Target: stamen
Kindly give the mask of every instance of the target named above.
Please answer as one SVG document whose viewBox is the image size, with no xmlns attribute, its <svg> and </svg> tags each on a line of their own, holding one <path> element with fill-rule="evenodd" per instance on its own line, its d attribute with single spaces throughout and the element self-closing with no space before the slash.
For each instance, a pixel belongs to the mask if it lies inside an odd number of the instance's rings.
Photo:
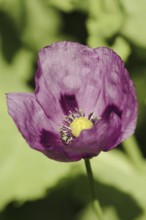
<svg viewBox="0 0 146 220">
<path fill-rule="evenodd" d="M 80 118 L 75 118 L 75 119 L 70 125 L 71 131 L 72 129 L 72 134 L 76 137 L 78 137 L 83 130 L 91 129 L 93 127 L 93 123 L 91 121 L 84 117 L 78 117 Z"/>
<path fill-rule="evenodd" d="M 93 112 L 88 115 L 88 119 L 90 120 L 93 114 Z"/>
</svg>

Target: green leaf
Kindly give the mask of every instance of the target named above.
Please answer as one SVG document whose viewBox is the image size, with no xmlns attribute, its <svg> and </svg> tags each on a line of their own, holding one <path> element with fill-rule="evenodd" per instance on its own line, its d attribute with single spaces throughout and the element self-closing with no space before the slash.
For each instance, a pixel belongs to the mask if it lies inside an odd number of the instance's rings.
<svg viewBox="0 0 146 220">
<path fill-rule="evenodd" d="M 25 24 L 22 35 L 22 39 L 23 43 L 29 46 L 29 47 L 37 50 L 58 40 L 61 39 L 60 32 L 61 27 L 62 25 L 61 21 L 61 17 L 57 10 L 48 6 L 44 1 L 36 0 L 26 0 L 24 4 L 25 10 L 25 15 L 26 19 Z"/>
<path fill-rule="evenodd" d="M 121 34 L 123 35 L 135 44 L 139 46 L 144 47 L 146 48 L 146 31 L 145 27 L 146 13 L 146 1 L 144 0 L 139 1 L 137 0 L 133 0 L 132 2 L 128 0 L 122 0 L 121 3 L 122 6 L 125 12 L 125 18 L 124 23 L 120 31 Z"/>
<path fill-rule="evenodd" d="M 89 7 L 89 16 L 86 22 L 88 34 L 89 34 L 88 37 L 87 42 L 89 46 L 94 47 L 105 46 L 109 47 L 113 49 L 120 55 L 123 60 L 127 60 L 127 59 L 131 52 L 130 47 L 128 43 L 123 37 L 117 35 L 120 31 L 123 24 L 124 14 L 122 13 L 120 5 L 118 1 L 116 0 L 109 1 L 105 0 L 101 1 L 102 0 L 95 1 L 97 0 L 92 0 L 92 2 Z"/>
<path fill-rule="evenodd" d="M 73 10 L 73 6 L 71 0 L 48 0 L 48 3 L 52 6 L 54 6 L 59 9 L 65 11 L 69 12 Z"/>
<path fill-rule="evenodd" d="M 76 9 L 76 10 L 87 11 L 88 9 L 88 7 L 89 1 L 87 0 L 82 1 L 78 0 L 48 0 L 48 4 L 57 8 L 60 10 L 67 12 L 70 12 Z"/>
<path fill-rule="evenodd" d="M 146 88 L 145 84 L 146 80 L 146 71 L 145 67 L 144 67 L 140 65 L 138 66 L 134 66 L 134 68 L 132 70 L 134 83 L 135 83 L 137 94 L 139 106 L 139 112 L 138 123 L 138 127 L 142 126 L 145 122 L 146 124 L 146 119 L 145 115 L 146 107 L 145 103 L 146 97 Z"/>
<path fill-rule="evenodd" d="M 124 38 L 120 37 L 117 37 L 115 40 L 115 41 L 111 48 L 122 58 L 122 60 L 126 61 L 131 53 L 130 44 L 129 46 L 128 40 L 127 42 Z"/>
<path fill-rule="evenodd" d="M 89 219 L 93 220 L 97 220 L 97 217 L 95 213 L 91 204 L 88 206 L 80 213 L 78 218 L 76 219 L 79 220 L 89 220 Z M 105 209 L 104 210 L 104 220 L 110 220 L 108 219 L 115 220 L 120 220 L 117 214 L 115 209 L 113 208 L 115 207 L 109 207 Z"/>
<path fill-rule="evenodd" d="M 108 13 L 102 12 L 104 13 L 100 13 L 98 17 L 90 17 L 87 21 L 87 29 L 89 34 L 92 35 L 96 35 L 97 38 L 108 38 L 112 37 L 115 33 L 117 33 L 121 26 L 122 18 L 120 14 L 116 14 Z"/>
<path fill-rule="evenodd" d="M 99 180 L 103 183 L 113 186 L 118 189 L 128 194 L 133 197 L 139 206 L 144 210 L 146 210 L 146 198 L 144 193 L 145 189 L 146 181 L 146 163 L 143 164 L 143 168 L 140 170 L 135 168 L 134 166 L 126 156 L 121 152 L 117 150 L 113 150 L 112 152 L 104 153 L 102 153 L 99 157 L 92 160 L 93 171 L 96 179 L 98 182 Z M 133 146 L 128 146 L 131 147 Z"/>
<path fill-rule="evenodd" d="M 17 30 L 21 29 L 24 24 L 25 17 L 23 16 L 24 14 L 24 10 L 25 10 L 23 6 L 23 1 L 17 0 L 12 0 L 14 1 L 8 0 L 1 0 L 0 3 L 0 11 L 3 12 L 12 19 L 11 22 L 14 22 L 16 26 Z"/>
<path fill-rule="evenodd" d="M 112 37 L 112 36 L 118 32 L 122 24 L 123 18 L 123 14 L 122 14 L 119 6 L 116 0 L 111 0 L 109 5 L 109 1 L 103 0 L 105 1 L 97 0 L 92 0 L 90 4 L 89 5 L 89 16 L 87 20 L 87 28 L 89 35 L 93 35 L 99 38 L 103 39 Z"/>
</svg>

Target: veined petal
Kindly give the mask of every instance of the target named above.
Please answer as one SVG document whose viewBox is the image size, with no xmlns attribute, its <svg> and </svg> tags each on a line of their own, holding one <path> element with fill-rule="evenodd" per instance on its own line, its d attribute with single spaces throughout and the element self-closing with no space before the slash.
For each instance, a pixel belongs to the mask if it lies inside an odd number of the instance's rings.
<svg viewBox="0 0 146 220">
<path fill-rule="evenodd" d="M 60 101 L 62 96 L 66 97 L 70 97 L 75 96 L 78 107 L 84 110 L 87 116 L 93 109 L 100 93 L 102 83 L 100 78 L 98 77 L 99 73 L 98 68 L 98 60 L 99 58 L 96 52 L 92 49 L 86 46 L 82 45 L 78 43 L 64 42 L 59 42 L 61 43 L 56 43 L 48 47 L 42 49 L 39 53 L 38 70 L 36 76 L 36 95 L 37 99 L 41 105 L 48 116 L 53 118 L 53 120 L 57 120 L 58 122 L 62 119 L 64 111 L 60 105 Z"/>
<path fill-rule="evenodd" d="M 137 110 L 138 106 L 137 102 L 135 89 L 132 80 L 131 80 L 127 71 L 125 68 L 124 63 L 121 59 L 113 50 L 106 48 L 97 48 L 95 50 L 99 57 L 100 57 L 99 62 L 100 75 L 98 76 L 101 78 L 102 84 L 101 91 L 96 103 L 94 109 L 95 114 L 101 116 L 103 112 L 108 105 L 112 105 L 117 106 L 117 107 L 121 112 L 121 120 L 122 124 L 121 133 L 121 141 L 122 141 L 129 136 L 134 132 L 136 126 L 137 116 Z"/>
<path fill-rule="evenodd" d="M 41 144 L 39 139 L 41 130 L 44 129 L 53 131 L 57 130 L 55 124 L 50 121 L 44 113 L 41 107 L 37 102 L 35 98 L 35 95 L 30 93 L 8 93 L 7 96 L 8 111 L 11 116 L 22 134 L 29 144 L 29 145 L 38 150 L 42 150 L 44 148 Z"/>
<path fill-rule="evenodd" d="M 63 145 L 60 139 L 60 138 L 59 134 L 48 131 L 43 129 L 41 132 L 40 141 L 41 139 L 41 144 L 43 145 L 44 149 L 43 153 L 48 157 L 55 160 L 63 162 L 68 162 L 80 160 L 81 158 L 80 154 L 76 152 L 75 153 L 73 149 L 66 150 L 68 146 Z"/>
<path fill-rule="evenodd" d="M 116 144 L 119 139 L 121 131 L 121 121 L 118 115 L 113 112 L 109 115 L 108 121 L 107 118 L 105 118 L 100 119 L 100 120 L 93 128 L 89 130 L 85 130 L 81 132 L 80 136 L 77 138 L 72 142 L 70 147 L 81 154 L 83 158 L 96 156 L 97 155 L 103 150 L 108 150 L 116 146 Z"/>
<path fill-rule="evenodd" d="M 8 111 L 11 116 L 13 119 L 19 130 L 30 146 L 36 150 L 40 151 L 46 155 L 48 157 L 55 160 L 62 161 L 75 161 L 81 159 L 76 153 L 72 152 L 66 152 L 65 150 L 65 146 L 62 144 L 58 131 L 57 132 L 58 127 L 56 127 L 55 123 L 50 120 L 45 114 L 43 110 L 39 104 L 37 102 L 34 94 L 28 93 L 8 93 L 7 96 Z"/>
</svg>

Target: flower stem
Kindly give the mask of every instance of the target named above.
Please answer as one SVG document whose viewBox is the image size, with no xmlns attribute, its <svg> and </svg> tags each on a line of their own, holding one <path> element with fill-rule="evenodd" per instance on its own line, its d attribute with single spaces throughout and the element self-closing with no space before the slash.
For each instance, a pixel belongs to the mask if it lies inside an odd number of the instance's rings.
<svg viewBox="0 0 146 220">
<path fill-rule="evenodd" d="M 88 159 L 84 159 L 86 169 L 89 182 L 91 192 L 92 200 L 92 205 L 95 212 L 97 216 L 97 219 L 99 220 L 103 220 L 103 217 L 102 210 L 98 201 L 96 197 L 95 188 L 93 175 L 90 163 L 90 160 Z"/>
<path fill-rule="evenodd" d="M 124 149 L 129 157 L 133 163 L 137 168 L 142 168 L 142 165 L 144 160 L 141 152 L 137 142 L 135 136 L 133 135 L 122 143 Z"/>
</svg>

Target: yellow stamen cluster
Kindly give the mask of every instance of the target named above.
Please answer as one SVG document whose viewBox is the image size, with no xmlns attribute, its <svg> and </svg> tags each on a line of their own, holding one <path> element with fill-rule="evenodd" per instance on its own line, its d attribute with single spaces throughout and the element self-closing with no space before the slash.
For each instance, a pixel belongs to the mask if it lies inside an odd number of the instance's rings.
<svg viewBox="0 0 146 220">
<path fill-rule="evenodd" d="M 80 135 L 81 131 L 89 129 L 93 127 L 93 123 L 91 121 L 84 117 L 78 117 L 77 119 L 76 117 L 70 125 L 71 131 L 72 129 L 72 134 L 76 137 L 78 137 Z"/>
</svg>

